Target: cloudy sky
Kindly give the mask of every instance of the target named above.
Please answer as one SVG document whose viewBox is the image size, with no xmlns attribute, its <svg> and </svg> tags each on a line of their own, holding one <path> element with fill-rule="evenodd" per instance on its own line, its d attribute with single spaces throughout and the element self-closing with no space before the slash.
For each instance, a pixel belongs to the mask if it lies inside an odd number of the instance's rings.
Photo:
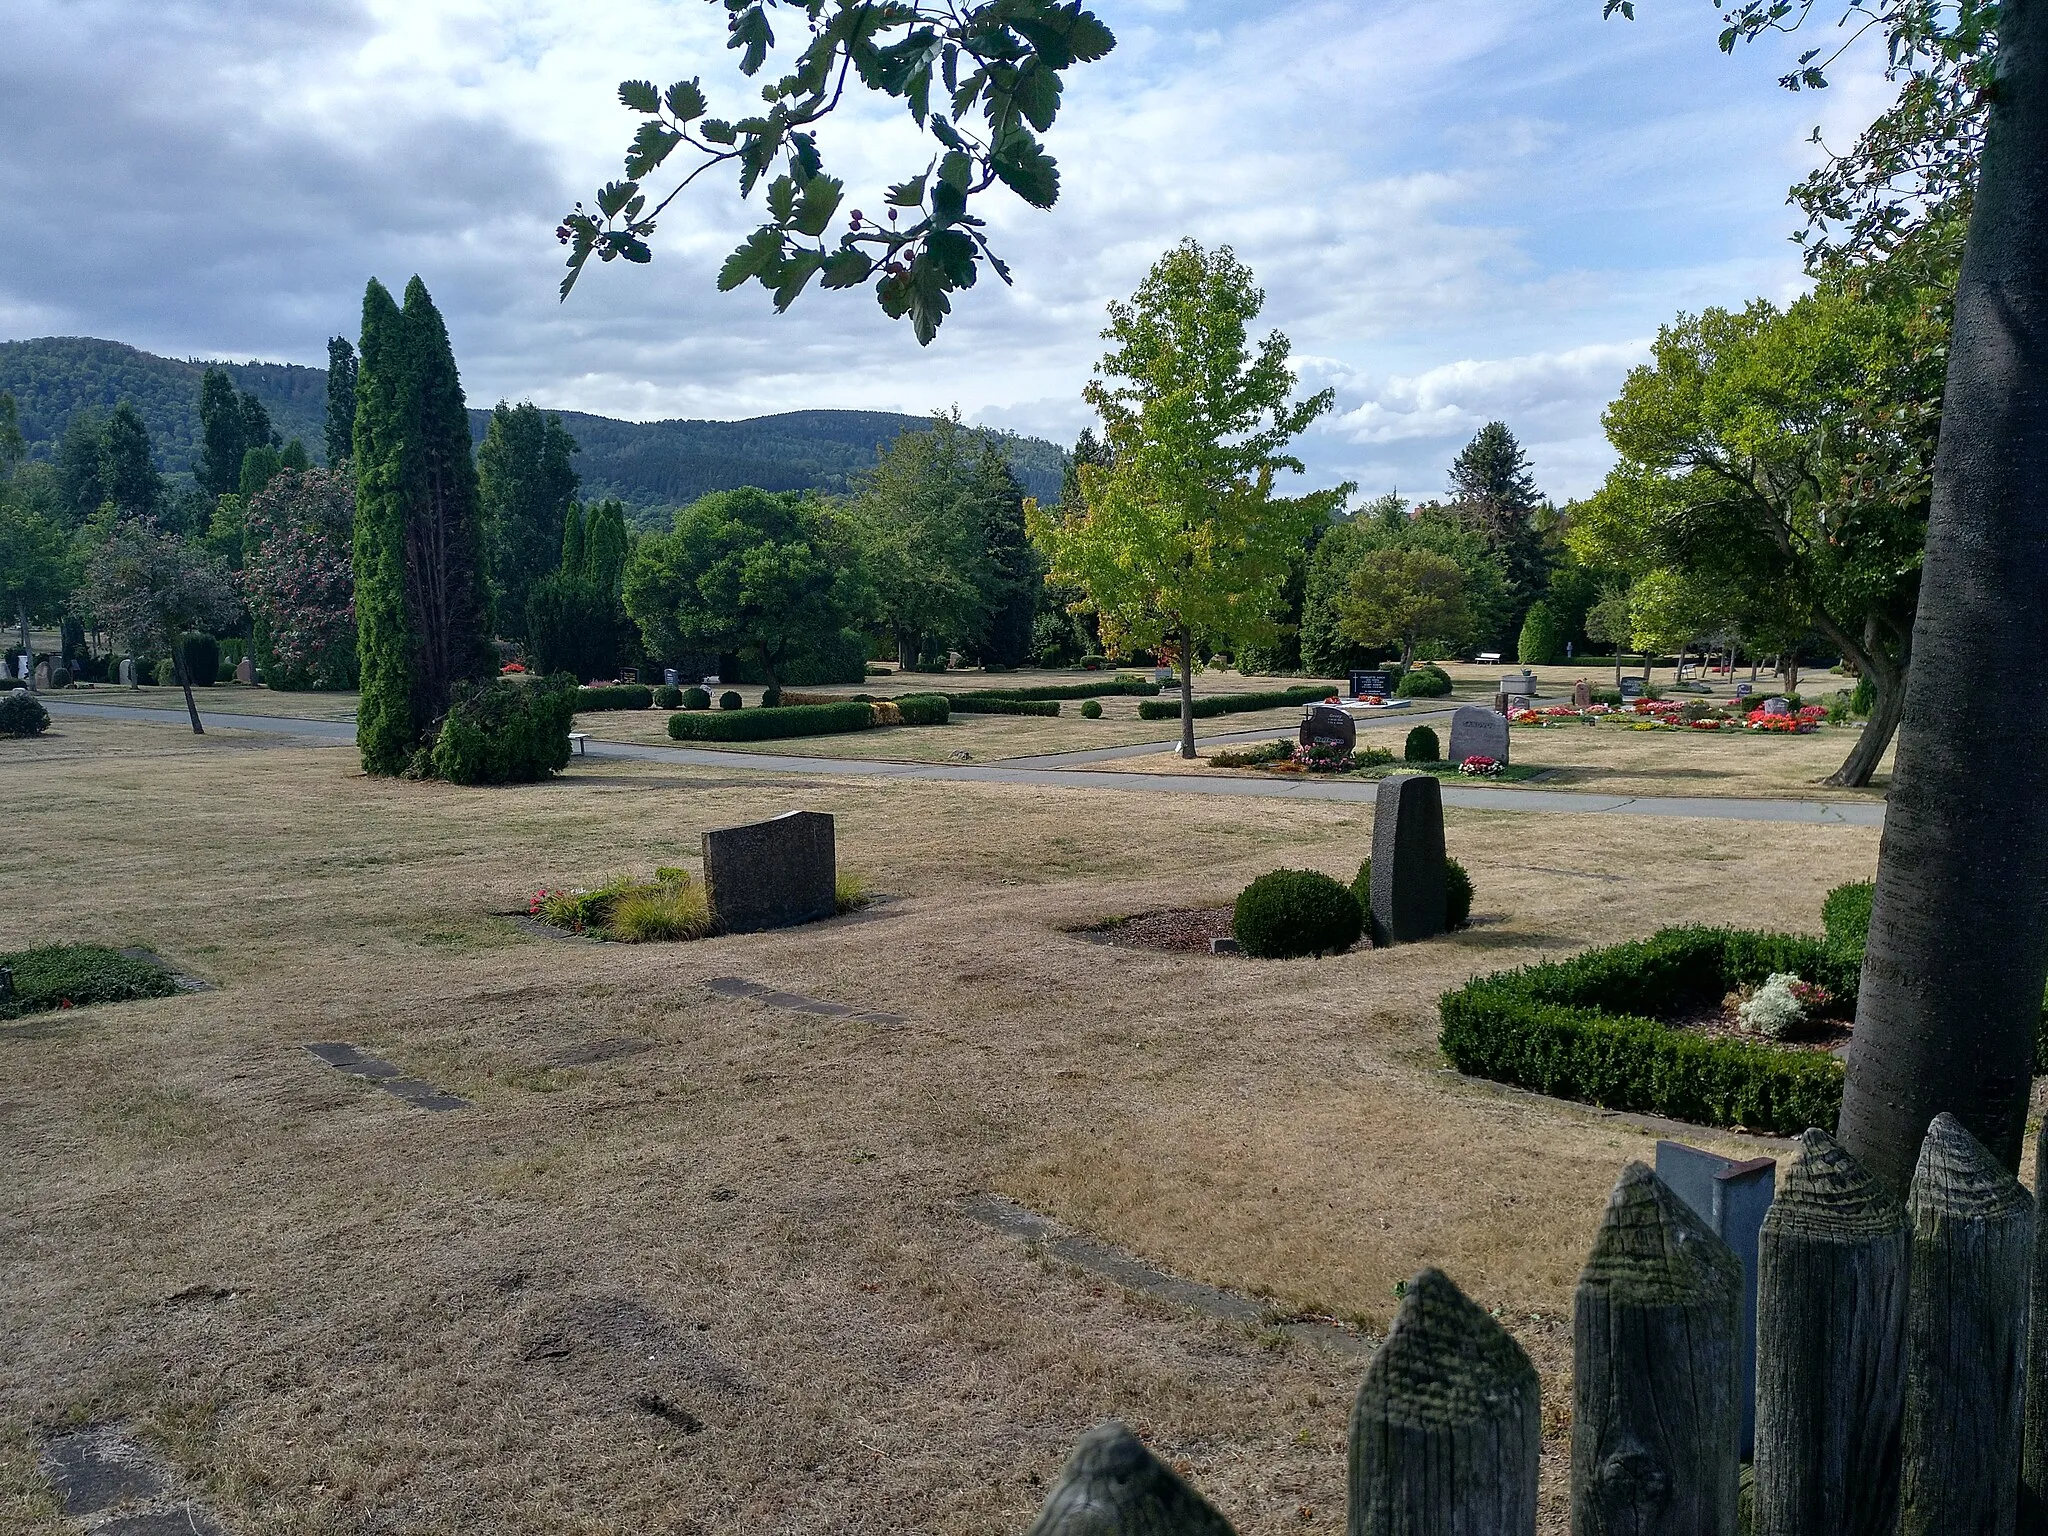
<svg viewBox="0 0 2048 1536">
<path fill-rule="evenodd" d="M 447 316 L 472 404 L 510 398 L 635 418 L 739 417 L 798 407 L 961 408 L 971 419 L 1071 440 L 1108 299 L 1128 294 L 1157 255 L 1184 235 L 1235 246 L 1267 289 L 1266 324 L 1291 337 L 1305 387 L 1335 386 L 1338 408 L 1303 444 L 1314 482 L 1433 495 L 1457 446 L 1489 418 L 1509 421 L 1557 498 L 1591 490 L 1608 462 L 1598 412 L 1658 326 L 1679 310 L 1796 293 L 1801 279 L 1784 190 L 1814 164 L 1813 127 L 1842 142 L 1884 96 L 1870 58 L 1821 95 L 1788 96 L 1773 85 L 1792 46 L 1721 56 L 1710 0 L 1641 0 L 1637 23 L 1602 22 L 1600 0 L 1093 0 L 1120 40 L 1109 59 L 1074 72 L 1053 139 L 1065 190 L 1050 214 L 986 200 L 1017 285 L 977 287 L 928 349 L 881 315 L 868 292 L 813 294 L 779 318 L 758 286 L 719 296 L 712 274 L 750 224 L 734 185 L 701 183 L 670 210 L 651 267 L 596 267 L 561 305 L 556 220 L 616 170 L 634 120 L 615 103 L 620 78 L 703 76 L 716 112 L 745 100 L 723 46 L 722 6 L 678 0 L 0 0 L 0 339 L 69 334 L 109 337 L 170 355 L 324 363 L 326 337 L 354 331 L 364 278 L 423 276 Z M 827 131 L 824 149 L 856 207 L 924 162 L 902 115 L 866 105 Z"/>
</svg>

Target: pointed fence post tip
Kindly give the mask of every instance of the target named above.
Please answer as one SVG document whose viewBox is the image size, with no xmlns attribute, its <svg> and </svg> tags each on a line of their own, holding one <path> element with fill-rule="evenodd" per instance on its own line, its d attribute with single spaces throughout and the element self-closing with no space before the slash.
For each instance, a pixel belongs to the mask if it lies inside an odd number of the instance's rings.
<svg viewBox="0 0 2048 1536">
<path fill-rule="evenodd" d="M 1647 1166 L 1632 1162 L 1618 1180 L 1575 1295 L 1572 1457 L 1572 1529 L 1576 1536 L 1734 1535 L 1737 1518 L 1740 1428 L 1740 1323 L 1744 1281 L 1740 1259 Z"/>
<path fill-rule="evenodd" d="M 1541 1443 L 1538 1374 L 1519 1344 L 1439 1270 L 1424 1269 L 1410 1284 L 1386 1341 L 1373 1357 L 1356 1400 L 1350 1434 L 1350 1536 L 1453 1536 L 1482 1531 L 1492 1536 L 1534 1536 Z"/>
<path fill-rule="evenodd" d="M 1236 1536 L 1232 1526 L 1121 1422 L 1108 1421 L 1088 1431 L 1077 1444 L 1026 1536 Z"/>
</svg>

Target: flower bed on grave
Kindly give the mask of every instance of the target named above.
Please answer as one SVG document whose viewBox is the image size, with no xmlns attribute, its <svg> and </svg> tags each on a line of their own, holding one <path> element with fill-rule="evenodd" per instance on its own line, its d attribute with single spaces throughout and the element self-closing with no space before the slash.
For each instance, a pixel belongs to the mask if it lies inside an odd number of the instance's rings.
<svg viewBox="0 0 2048 1536">
<path fill-rule="evenodd" d="M 1777 976 L 1823 989 L 1833 1014 L 1853 1013 L 1858 971 L 1839 947 L 1811 937 L 1686 926 L 1558 961 L 1477 978 L 1440 999 L 1441 1048 L 1457 1070 L 1566 1099 L 1708 1124 L 1792 1134 L 1813 1125 L 1832 1130 L 1840 1107 L 1843 1073 L 1841 1062 L 1828 1051 L 1686 1027 L 1682 1021 L 1712 1012 L 1731 993 L 1758 989 Z"/>
</svg>

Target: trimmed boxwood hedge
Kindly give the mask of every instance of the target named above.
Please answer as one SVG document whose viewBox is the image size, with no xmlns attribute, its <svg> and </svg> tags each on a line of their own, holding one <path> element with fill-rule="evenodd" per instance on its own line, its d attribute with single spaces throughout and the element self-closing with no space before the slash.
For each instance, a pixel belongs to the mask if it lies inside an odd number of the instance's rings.
<svg viewBox="0 0 2048 1536">
<path fill-rule="evenodd" d="M 1326 700 L 1335 690 L 1331 685 L 1303 685 L 1280 690 L 1217 695 L 1192 699 L 1193 718 L 1207 718 L 1234 713 L 1253 712 Z M 1143 701 L 1138 705 L 1140 718 L 1148 720 L 1179 719 L 1181 712 L 1180 699 L 1174 698 Z"/>
<path fill-rule="evenodd" d="M 46 946 L 0 955 L 0 965 L 13 971 L 13 997 L 0 1001 L 0 1018 L 12 1018 L 66 1006 L 81 1007 L 104 1003 L 169 996 L 179 990 L 173 977 L 159 965 L 99 944 Z"/>
<path fill-rule="evenodd" d="M 904 726 L 923 726 L 948 724 L 952 706 L 946 694 L 913 694 L 900 697 L 894 701 L 899 711 Z"/>
<path fill-rule="evenodd" d="M 1005 699 L 1031 701 L 1076 700 L 1110 696 L 1153 696 L 1161 693 L 1161 685 L 1150 680 L 1119 675 L 1089 682 L 1061 685 L 1036 685 L 978 690 L 948 695 L 953 699 Z"/>
<path fill-rule="evenodd" d="M 946 695 L 953 713 L 968 713 L 1048 717 L 1060 715 L 1061 705 L 1057 700 L 1032 700 L 1013 697 L 995 697 L 972 693 Z"/>
<path fill-rule="evenodd" d="M 667 733 L 675 740 L 747 741 L 840 733 L 868 729 L 873 723 L 873 712 L 868 703 L 850 700 L 843 703 L 697 713 L 683 712 L 669 716 Z"/>
<path fill-rule="evenodd" d="M 575 711 L 582 712 L 651 708 L 654 701 L 653 689 L 647 685 L 635 683 L 578 687 L 576 694 Z"/>
<path fill-rule="evenodd" d="M 1711 1003 L 1735 986 L 1760 982 L 1773 972 L 1790 972 L 1852 997 L 1858 976 L 1825 941 L 1800 936 L 1687 926 L 1563 960 L 1478 978 L 1440 999 L 1442 1051 L 1458 1070 L 1560 1097 L 1706 1124 L 1734 1125 L 1791 1135 L 1812 1126 L 1833 1131 L 1841 1104 L 1843 1068 L 1832 1054 L 1706 1037 L 1669 1027 L 1650 1015 Z"/>
</svg>

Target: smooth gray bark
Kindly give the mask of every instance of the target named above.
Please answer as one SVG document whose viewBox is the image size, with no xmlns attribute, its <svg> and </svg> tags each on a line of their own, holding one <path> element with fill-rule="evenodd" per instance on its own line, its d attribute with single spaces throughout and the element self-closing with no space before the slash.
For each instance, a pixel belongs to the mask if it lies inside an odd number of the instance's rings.
<svg viewBox="0 0 2048 1536">
<path fill-rule="evenodd" d="M 1571 1527 L 1575 1536 L 1734 1536 L 1737 1531 L 1740 1413 L 1739 1329 L 1744 1283 L 1740 1260 L 1647 1166 L 1633 1162 L 1615 1188 L 1575 1296 Z"/>
<path fill-rule="evenodd" d="M 2009 1536 L 2014 1531 L 2021 1466 L 2028 1299 L 2034 1229 L 2034 1200 L 1955 1117 L 1943 1114 L 1930 1126 L 1907 1203 L 1912 1229 L 1900 1536 Z"/>
<path fill-rule="evenodd" d="M 1195 730 L 1192 709 L 1192 644 L 1189 632 L 1185 628 L 1180 631 L 1178 639 L 1181 650 L 1180 663 L 1181 731 L 1180 756 L 1186 761 L 1196 757 Z"/>
<path fill-rule="evenodd" d="M 1519 1344 L 1440 1272 L 1426 1268 L 1411 1282 L 1387 1339 L 1373 1357 L 1355 1403 L 1349 1441 L 1349 1536 L 1535 1536 L 1540 1452 L 1539 1386 L 1536 1371 Z"/>
<path fill-rule="evenodd" d="M 2006 0 L 1998 22 L 1999 69 L 1956 302 L 1916 628 L 1840 1123 L 1842 1141 L 1866 1168 L 1900 1194 L 1910 1179 L 1924 1129 L 1937 1112 L 1953 1112 L 2010 1172 L 2019 1166 L 2048 948 L 2048 712 L 2037 693 L 2016 703 L 2006 680 L 2015 658 L 2032 667 L 2048 654 L 2048 0 Z"/>
<path fill-rule="evenodd" d="M 1026 1536 L 1235 1536 L 1232 1526 L 1122 1424 L 1111 1420 L 1088 1431 L 1078 1443 Z"/>
<path fill-rule="evenodd" d="M 1754 1536 L 1892 1536 L 1897 1523 L 1905 1365 L 1904 1345 L 1909 1243 L 1905 1211 L 1827 1132 L 1808 1130 L 1765 1219 L 1760 1237 L 1754 1483 Z"/>
</svg>

